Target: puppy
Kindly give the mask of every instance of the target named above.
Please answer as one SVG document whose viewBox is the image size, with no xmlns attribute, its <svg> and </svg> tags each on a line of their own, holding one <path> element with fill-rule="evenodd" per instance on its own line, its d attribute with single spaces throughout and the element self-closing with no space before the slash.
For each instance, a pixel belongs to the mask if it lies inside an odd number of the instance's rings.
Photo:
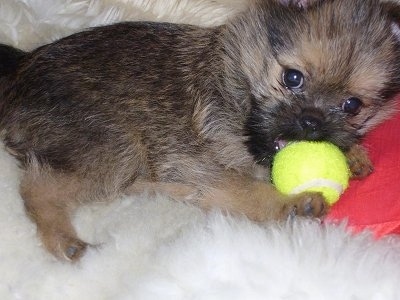
<svg viewBox="0 0 400 300">
<path fill-rule="evenodd" d="M 398 23 L 399 6 L 395 2 L 372 0 L 281 1 L 273 0 L 257 0 L 247 10 L 222 26 L 211 28 L 150 22 L 122 23 L 96 28 L 75 34 L 30 52 L 24 52 L 5 45 L 0 46 L 0 124 L 6 148 L 19 160 L 24 173 L 21 183 L 21 193 L 28 214 L 36 224 L 44 245 L 55 257 L 78 260 L 88 245 L 78 237 L 70 221 L 70 214 L 81 203 L 149 190 L 167 193 L 173 198 L 195 204 L 205 209 L 217 207 L 233 214 L 243 214 L 255 221 L 283 219 L 292 214 L 320 217 L 329 209 L 322 196 L 316 192 L 284 197 L 269 183 L 268 170 L 274 153 L 289 140 L 322 140 L 334 143 L 347 153 L 354 175 L 365 176 L 372 170 L 365 152 L 357 143 L 364 134 L 391 114 L 394 106 L 393 96 L 400 89 L 400 29 Z"/>
</svg>

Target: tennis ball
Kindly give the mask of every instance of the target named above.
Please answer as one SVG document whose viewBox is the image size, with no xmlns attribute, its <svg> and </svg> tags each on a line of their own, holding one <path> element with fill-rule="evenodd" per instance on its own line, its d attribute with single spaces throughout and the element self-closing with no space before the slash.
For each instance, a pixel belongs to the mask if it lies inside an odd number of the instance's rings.
<svg viewBox="0 0 400 300">
<path fill-rule="evenodd" d="M 348 186 L 350 173 L 346 158 L 339 148 L 334 145 L 327 142 L 302 141 L 290 143 L 278 152 L 274 159 L 271 172 L 272 182 L 279 191 L 284 194 L 296 194 L 307 191 L 314 192 L 321 192 L 329 204 L 335 203 L 343 192 Z"/>
</svg>

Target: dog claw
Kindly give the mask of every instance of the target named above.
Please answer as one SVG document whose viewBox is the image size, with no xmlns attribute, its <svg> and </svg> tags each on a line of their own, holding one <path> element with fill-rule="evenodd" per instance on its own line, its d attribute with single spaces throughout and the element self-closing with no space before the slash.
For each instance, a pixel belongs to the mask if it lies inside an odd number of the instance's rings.
<svg viewBox="0 0 400 300">
<path fill-rule="evenodd" d="M 310 203 L 312 202 L 309 202 L 305 204 L 304 207 L 304 215 L 307 216 L 313 217 L 312 216 L 314 215 L 313 211 L 314 209 L 312 204 Z"/>
<path fill-rule="evenodd" d="M 66 258 L 67 259 L 71 261 L 75 261 L 79 259 L 84 253 L 85 252 L 88 245 L 88 244 L 85 243 L 81 241 L 76 241 L 75 245 L 71 245 L 67 247 L 64 253 Z"/>
</svg>

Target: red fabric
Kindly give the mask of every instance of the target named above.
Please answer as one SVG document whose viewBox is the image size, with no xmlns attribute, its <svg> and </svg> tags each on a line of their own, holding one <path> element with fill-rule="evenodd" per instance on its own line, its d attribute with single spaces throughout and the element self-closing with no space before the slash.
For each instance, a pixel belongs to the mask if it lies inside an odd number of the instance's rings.
<svg viewBox="0 0 400 300">
<path fill-rule="evenodd" d="M 333 206 L 328 216 L 328 220 L 337 220 L 348 219 L 348 225 L 356 232 L 369 228 L 378 237 L 391 233 L 395 233 L 400 234 L 400 101 L 398 101 L 399 112 L 391 119 L 387 121 L 368 134 L 363 144 L 367 148 L 374 166 L 374 172 L 366 178 L 361 180 L 352 180 L 348 188 L 337 203 Z"/>
</svg>

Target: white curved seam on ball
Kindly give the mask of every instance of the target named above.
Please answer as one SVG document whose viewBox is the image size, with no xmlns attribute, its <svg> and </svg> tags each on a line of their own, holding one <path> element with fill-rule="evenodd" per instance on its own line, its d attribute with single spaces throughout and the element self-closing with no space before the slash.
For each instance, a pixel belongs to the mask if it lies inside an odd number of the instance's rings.
<svg viewBox="0 0 400 300">
<path fill-rule="evenodd" d="M 339 193 L 339 195 L 343 193 L 343 186 L 340 184 L 331 180 L 327 179 L 314 179 L 294 188 L 291 192 L 291 194 L 297 194 L 305 191 L 311 188 L 329 187 L 335 190 Z"/>
</svg>

